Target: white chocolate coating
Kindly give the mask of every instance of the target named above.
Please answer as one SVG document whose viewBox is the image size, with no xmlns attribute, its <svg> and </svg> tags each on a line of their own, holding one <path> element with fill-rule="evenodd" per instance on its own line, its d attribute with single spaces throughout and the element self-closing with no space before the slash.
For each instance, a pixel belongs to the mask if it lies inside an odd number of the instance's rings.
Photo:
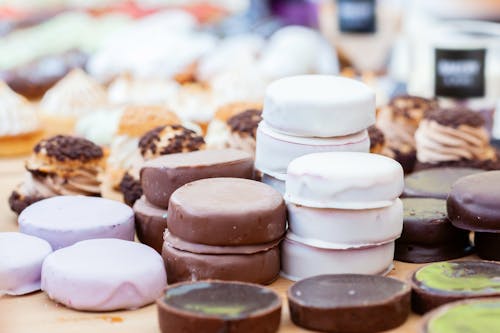
<svg viewBox="0 0 500 333">
<path fill-rule="evenodd" d="M 285 78 L 275 81 L 267 87 L 264 104 L 263 119 L 272 127 L 282 132 L 299 136 L 324 137 L 344 136 L 364 130 L 375 123 L 375 95 L 372 89 L 363 83 L 350 79 L 336 76 L 322 75 L 303 75 Z"/>
<path fill-rule="evenodd" d="M 2 232 L 0 235 L 0 296 L 4 294 L 13 295 L 23 295 L 40 289 L 40 283 L 42 263 L 46 256 L 52 252 L 52 248 L 48 242 L 42 239 L 16 232 Z"/>
<path fill-rule="evenodd" d="M 383 155 L 352 152 L 332 152 L 311 154 L 297 158 L 290 163 L 287 173 L 285 198 L 288 202 L 310 207 L 324 208 L 357 209 L 377 208 L 390 206 L 396 198 L 400 196 L 404 187 L 404 176 L 402 167 L 398 162 Z"/>
<path fill-rule="evenodd" d="M 403 223 L 403 206 L 400 199 L 396 199 L 393 204 L 387 207 L 371 209 L 355 210 L 346 210 L 327 208 L 313 208 L 288 204 L 288 223 L 289 229 L 293 234 L 302 238 L 303 242 L 312 246 L 323 247 L 333 247 L 340 249 L 355 247 L 366 246 L 371 244 L 392 241 L 399 237 L 402 231 Z"/>
<path fill-rule="evenodd" d="M 266 174 L 262 174 L 262 177 L 261 182 L 262 182 L 272 187 L 276 190 L 281 194 L 284 195 L 285 191 L 285 183 L 286 175 L 275 175 L 276 177 L 271 176 Z"/>
<path fill-rule="evenodd" d="M 80 242 L 66 248 L 57 251 L 47 257 L 42 268 L 42 290 L 46 292 L 50 298 L 73 309 L 91 311 L 109 311 L 121 309 L 135 309 L 151 303 L 162 294 L 163 290 L 166 286 L 166 274 L 162 258 L 154 249 L 139 243 L 115 239 L 94 239 Z"/>
<path fill-rule="evenodd" d="M 286 237 L 282 243 L 281 254 L 282 275 L 286 278 L 294 281 L 313 276 L 325 274 L 367 274 L 371 275 L 384 274 L 388 272 L 392 266 L 394 251 L 394 241 L 369 247 L 361 248 L 339 249 L 328 249 L 310 246 L 302 243 L 300 238 L 288 232 Z"/>
<path fill-rule="evenodd" d="M 323 152 L 338 152 L 342 151 L 369 152 L 370 141 L 366 130 L 350 135 L 341 137 L 321 138 L 290 136 L 276 131 L 264 121 L 259 124 L 257 131 L 256 153 L 255 166 L 259 170 L 275 177 L 280 174 L 286 174 L 288 165 L 293 159 L 307 154 Z"/>
<path fill-rule="evenodd" d="M 26 208 L 19 216 L 19 229 L 23 233 L 39 237 L 48 241 L 54 250 L 69 246 L 79 241 L 97 238 L 116 238 L 126 240 L 133 240 L 135 235 L 134 220 L 134 211 L 128 206 L 119 202 L 102 198 L 82 196 L 57 196 L 34 203 Z"/>
</svg>

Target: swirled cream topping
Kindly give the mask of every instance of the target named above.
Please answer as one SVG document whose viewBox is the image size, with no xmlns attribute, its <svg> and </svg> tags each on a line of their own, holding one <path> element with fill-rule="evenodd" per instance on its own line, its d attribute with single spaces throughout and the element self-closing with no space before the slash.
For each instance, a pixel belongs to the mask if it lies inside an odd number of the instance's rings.
<svg viewBox="0 0 500 333">
<path fill-rule="evenodd" d="M 41 108 L 44 113 L 49 115 L 53 115 L 74 117 L 78 117 L 91 112 L 106 105 L 107 101 L 107 95 L 105 89 L 97 82 L 80 69 L 74 69 L 61 80 L 45 94 L 41 101 Z"/>
<path fill-rule="evenodd" d="M 35 109 L 28 100 L 12 91 L 5 83 L 0 81 L 0 136 L 15 136 L 36 131 L 39 127 L 39 120 Z"/>
<path fill-rule="evenodd" d="M 457 127 L 444 126 L 433 120 L 424 119 L 415 134 L 418 160 L 424 163 L 437 163 L 447 161 L 455 161 L 463 159 L 468 159 L 485 160 L 494 158 L 494 152 L 489 143 L 489 135 L 487 131 L 484 127 L 474 127 L 467 125 L 461 125 Z"/>
</svg>

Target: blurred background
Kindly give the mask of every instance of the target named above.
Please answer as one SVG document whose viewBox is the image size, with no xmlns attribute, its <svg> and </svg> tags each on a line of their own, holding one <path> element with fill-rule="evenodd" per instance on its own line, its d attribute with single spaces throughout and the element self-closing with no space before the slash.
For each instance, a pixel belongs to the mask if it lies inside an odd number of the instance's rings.
<svg viewBox="0 0 500 333">
<path fill-rule="evenodd" d="M 377 105 L 385 105 L 393 95 L 408 94 L 439 99 L 444 105 L 463 105 L 482 113 L 487 120 L 494 137 L 500 137 L 500 121 L 495 121 L 495 113 L 500 97 L 500 0 L 492 0 L 203 0 L 140 0 L 130 1 L 108 0 L 1 0 L 0 5 L 0 78 L 12 91 L 26 99 L 43 121 L 46 133 L 75 132 L 103 145 L 110 144 L 124 105 L 167 104 L 180 118 L 204 128 L 221 105 L 237 101 L 262 102 L 266 85 L 273 80 L 290 75 L 313 73 L 338 74 L 363 80 L 377 92 Z M 17 134 L 6 106 L 10 92 L 4 88 L 0 94 L 0 137 Z"/>
</svg>

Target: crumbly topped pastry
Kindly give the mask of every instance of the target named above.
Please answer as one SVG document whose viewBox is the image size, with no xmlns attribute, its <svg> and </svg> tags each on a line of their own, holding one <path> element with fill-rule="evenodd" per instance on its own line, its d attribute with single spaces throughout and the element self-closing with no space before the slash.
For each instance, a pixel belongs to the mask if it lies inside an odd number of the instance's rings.
<svg viewBox="0 0 500 333">
<path fill-rule="evenodd" d="M 221 120 L 225 122 L 230 118 L 240 113 L 244 112 L 248 110 L 257 110 L 262 111 L 262 103 L 246 102 L 233 102 L 231 103 L 225 104 L 218 108 L 214 116 L 215 119 Z"/>
<path fill-rule="evenodd" d="M 131 175 L 129 173 L 125 173 L 125 174 L 120 182 L 119 187 L 120 191 L 123 195 L 124 201 L 127 205 L 132 206 L 135 202 L 137 200 L 141 197 L 143 193 L 140 181 L 136 179 Z"/>
<path fill-rule="evenodd" d="M 420 97 L 413 96 L 407 95 L 401 95 L 403 96 L 398 96 L 392 99 L 389 104 L 392 108 L 394 113 L 408 118 L 414 118 L 417 116 L 421 118 L 424 115 L 438 107 L 437 101 Z"/>
<path fill-rule="evenodd" d="M 262 111 L 257 109 L 251 109 L 238 114 L 228 119 L 227 123 L 232 133 L 233 132 L 237 132 L 241 135 L 246 135 L 250 136 L 255 139 L 256 137 L 257 126 L 261 122 L 262 118 Z"/>
<path fill-rule="evenodd" d="M 139 137 L 148 131 L 158 126 L 180 124 L 181 120 L 176 114 L 166 107 L 160 106 L 130 106 L 125 109 L 120 121 L 117 132 L 118 135 L 127 135 L 133 137 Z"/>
<path fill-rule="evenodd" d="M 432 112 L 426 115 L 425 119 L 436 122 L 444 126 L 448 126 L 450 127 L 457 128 L 462 125 L 465 125 L 476 128 L 484 126 L 485 122 L 484 118 L 478 113 L 467 109 L 461 108 L 455 109 L 439 109 Z"/>
<path fill-rule="evenodd" d="M 63 162 L 70 160 L 77 160 L 83 162 L 101 158 L 104 156 L 102 148 L 96 145 L 92 142 L 83 138 L 62 135 L 58 135 L 47 139 L 45 139 L 39 142 L 34 148 L 34 152 L 37 154 L 44 154 L 50 158 L 54 158 L 58 161 Z"/>
<path fill-rule="evenodd" d="M 150 131 L 143 135 L 139 142 L 139 148 L 143 157 L 146 159 L 150 159 L 159 156 L 168 154 L 186 152 L 199 150 L 204 148 L 205 144 L 204 138 L 195 132 L 180 125 L 166 125 L 164 126 L 160 126 Z"/>
</svg>

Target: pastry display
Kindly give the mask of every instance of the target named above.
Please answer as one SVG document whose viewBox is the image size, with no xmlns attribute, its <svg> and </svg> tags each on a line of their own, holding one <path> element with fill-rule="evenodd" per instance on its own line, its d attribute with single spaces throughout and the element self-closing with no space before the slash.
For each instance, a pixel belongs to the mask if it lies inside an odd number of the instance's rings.
<svg viewBox="0 0 500 333">
<path fill-rule="evenodd" d="M 406 173 L 410 173 L 413 169 L 416 161 L 416 145 L 415 134 L 420 123 L 425 116 L 438 107 L 436 101 L 418 97 L 405 95 L 393 98 L 387 105 L 379 109 L 377 116 L 377 126 L 385 135 L 389 148 L 393 151 L 395 159 L 401 163 Z"/>
<path fill-rule="evenodd" d="M 144 194 L 147 200 L 155 206 L 163 208 L 168 208 L 169 199 L 173 192 L 183 185 L 193 181 L 206 178 L 221 177 L 253 178 L 253 160 L 250 154 L 240 150 L 228 149 L 221 150 L 205 150 L 180 154 L 172 154 L 159 157 L 146 162 L 141 169 L 141 183 Z"/>
<path fill-rule="evenodd" d="M 452 167 L 463 167 L 476 168 L 488 170 L 495 170 L 500 169 L 496 150 L 490 144 L 490 137 L 485 125 L 484 119 L 479 113 L 465 109 L 458 108 L 456 109 L 440 109 L 427 114 L 423 119 L 415 135 L 418 162 L 416 168 L 420 169 L 449 166 Z"/>
<path fill-rule="evenodd" d="M 0 149 L 0 157 L 20 155 L 29 153 L 38 140 L 40 140 L 43 134 L 43 130 L 40 122 L 38 113 L 34 105 L 33 105 L 23 97 L 17 94 L 8 87 L 6 83 L 0 81 L 0 145 L 2 149 Z"/>
<path fill-rule="evenodd" d="M 44 260 L 52 251 L 50 244 L 45 240 L 32 236 L 16 232 L 0 232 L 0 296 L 5 294 L 10 295 L 22 295 L 40 290 L 40 285 L 42 264 Z"/>
<path fill-rule="evenodd" d="M 424 198 L 447 199 L 453 184 L 458 180 L 463 177 L 482 172 L 484 170 L 473 168 L 447 167 L 441 167 L 437 168 L 432 168 L 414 172 L 409 175 L 405 176 L 405 186 L 403 194 L 404 197 L 419 197 Z"/>
<path fill-rule="evenodd" d="M 107 98 L 105 89 L 99 83 L 89 76 L 82 69 L 74 69 L 45 93 L 40 103 L 40 107 L 42 114 L 42 119 L 46 125 L 47 130 L 51 134 L 69 134 L 73 133 L 77 119 L 103 106 L 107 103 Z"/>
<path fill-rule="evenodd" d="M 337 333 L 368 333 L 384 331 L 398 327 L 405 322 L 410 313 L 410 293 L 411 289 L 408 284 L 398 280 L 386 277 L 346 274 L 339 275 L 323 275 L 302 280 L 292 285 L 288 290 L 287 294 L 291 318 L 294 323 L 309 330 Z"/>
<path fill-rule="evenodd" d="M 500 274 L 500 264 L 495 262 L 485 261 L 454 261 L 429 264 L 419 269 L 414 272 L 411 279 L 412 287 L 412 307 L 414 311 L 421 314 L 434 309 L 444 304 L 460 300 L 476 298 L 493 297 L 500 297 L 500 282 L 498 278 Z"/>
<path fill-rule="evenodd" d="M 211 178 L 191 182 L 177 189 L 171 196 L 168 211 L 168 231 L 165 235 L 165 241 L 162 254 L 164 259 L 169 283 L 191 280 L 216 279 L 268 284 L 275 280 L 279 272 L 279 250 L 278 245 L 285 232 L 286 224 L 286 209 L 282 196 L 274 189 L 264 184 L 251 180 L 236 178 Z"/>
<path fill-rule="evenodd" d="M 403 222 L 402 205 L 398 198 L 403 188 L 403 171 L 399 163 L 389 158 L 375 154 L 348 152 L 332 152 L 306 155 L 293 160 L 290 164 L 287 171 L 285 199 L 288 205 L 289 230 L 282 246 L 282 275 L 293 280 L 324 274 L 355 273 L 360 274 L 386 274 L 391 267 L 394 253 L 394 240 L 400 236 Z"/>
<path fill-rule="evenodd" d="M 20 214 L 18 219 L 20 232 L 42 238 L 49 242 L 54 250 L 66 247 L 83 240 L 98 238 L 115 238 L 127 240 L 133 240 L 135 235 L 134 222 L 134 215 L 131 208 L 119 202 L 101 198 L 81 196 L 58 196 L 42 200 L 28 207 Z"/>
<path fill-rule="evenodd" d="M 458 332 L 462 331 L 469 332 L 497 331 L 500 327 L 500 298 L 477 299 L 455 302 L 445 306 L 438 308 L 425 316 L 423 322 L 422 333 L 437 333 Z"/>
<path fill-rule="evenodd" d="M 167 229 L 167 220 L 168 214 L 166 209 L 157 207 L 152 204 L 143 196 L 134 202 L 133 208 L 135 215 L 135 222 L 137 237 L 139 241 L 154 248 L 157 252 L 161 253 L 163 245 L 163 237 L 165 229 Z"/>
<path fill-rule="evenodd" d="M 406 198 L 402 200 L 404 208 L 404 217 L 403 230 L 400 238 L 396 240 L 395 259 L 403 262 L 422 263 L 441 261 L 455 259 L 465 256 L 471 252 L 472 248 L 469 239 L 469 232 L 457 228 L 453 226 L 447 216 L 446 207 L 446 201 L 441 199 L 423 198 Z"/>
<path fill-rule="evenodd" d="M 202 331 L 208 333 L 217 333 L 223 331 L 229 333 L 251 333 L 255 332 L 268 333 L 277 332 L 280 323 L 281 313 L 281 300 L 278 294 L 270 289 L 251 284 L 232 282 L 212 281 L 181 283 L 168 287 L 164 295 L 157 300 L 158 314 L 161 333 L 197 333 Z"/>
<path fill-rule="evenodd" d="M 166 275 L 160 255 L 149 247 L 139 243 L 117 239 L 93 239 L 82 241 L 57 251 L 48 256 L 43 263 L 41 288 L 51 299 L 72 309 L 88 311 L 110 311 L 124 309 L 135 309 L 154 302 L 162 293 L 166 285 Z"/>
<path fill-rule="evenodd" d="M 474 243 L 477 253 L 482 259 L 495 260 L 500 260 L 500 210 L 498 204 L 500 197 L 500 192 L 497 185 L 500 178 L 500 171 L 491 171 L 472 175 L 462 178 L 453 184 L 450 194 L 447 201 L 447 207 L 448 215 L 453 225 L 461 229 L 474 231 Z"/>
<path fill-rule="evenodd" d="M 58 135 L 41 141 L 34 147 L 32 155 L 25 163 L 26 171 L 24 179 L 13 191 L 9 198 L 9 205 L 14 212 L 19 213 L 34 202 L 47 198 L 60 195 L 78 195 L 99 196 L 101 192 L 98 176 L 104 169 L 104 153 L 102 148 L 85 139 L 76 137 Z"/>
</svg>

